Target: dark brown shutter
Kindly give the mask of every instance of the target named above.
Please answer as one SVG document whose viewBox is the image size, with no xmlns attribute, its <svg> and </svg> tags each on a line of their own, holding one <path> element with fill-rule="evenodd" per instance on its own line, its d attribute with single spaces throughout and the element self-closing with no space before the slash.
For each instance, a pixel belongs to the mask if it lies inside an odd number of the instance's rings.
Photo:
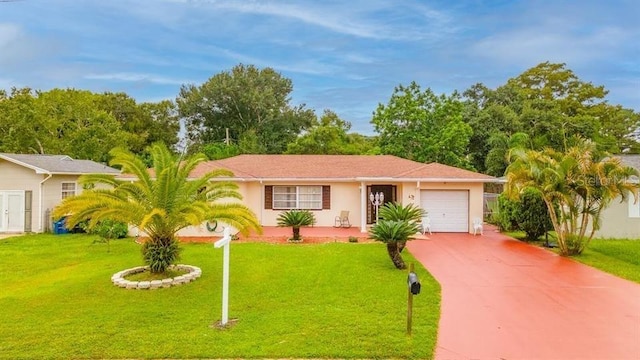
<svg viewBox="0 0 640 360">
<path fill-rule="evenodd" d="M 27 232 L 31 232 L 32 230 L 32 191 L 25 191 L 25 202 L 24 206 L 25 212 L 24 231 Z"/>
<path fill-rule="evenodd" d="M 322 209 L 331 209 L 331 205 L 330 186 L 322 186 Z"/>
<path fill-rule="evenodd" d="M 264 201 L 265 201 L 264 205 L 264 209 L 272 209 L 273 207 L 273 186 L 265 186 L 265 192 Z"/>
</svg>

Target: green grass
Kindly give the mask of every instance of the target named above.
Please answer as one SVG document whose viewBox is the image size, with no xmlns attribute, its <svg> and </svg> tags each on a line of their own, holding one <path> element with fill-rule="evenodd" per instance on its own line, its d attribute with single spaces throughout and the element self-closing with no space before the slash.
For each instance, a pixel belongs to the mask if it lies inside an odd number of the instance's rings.
<svg viewBox="0 0 640 360">
<path fill-rule="evenodd" d="M 92 238 L 85 235 L 34 235 L 0 240 L 0 359 L 135 358 L 431 358 L 436 341 L 440 293 L 439 286 L 417 261 L 416 268 L 423 286 L 421 294 L 414 298 L 413 337 L 406 336 L 406 272 L 394 270 L 383 244 L 274 245 L 251 243 L 233 244 L 231 251 L 230 318 L 239 318 L 235 326 L 222 330 L 209 327 L 221 317 L 221 273 L 222 251 L 209 244 L 185 244 L 181 263 L 199 266 L 204 274 L 195 282 L 178 287 L 150 291 L 121 289 L 110 284 L 110 276 L 115 272 L 142 264 L 138 245 L 129 239 L 112 241 L 110 253 L 104 244 L 92 244 Z M 405 252 L 405 261 L 416 261 Z"/>
<path fill-rule="evenodd" d="M 572 259 L 625 279 L 640 283 L 640 240 L 620 239 L 592 239 L 586 249 L 582 254 L 571 257 Z M 503 234 L 521 240 L 525 238 L 524 232 L 520 231 L 510 231 Z M 530 244 L 541 246 L 545 245 L 544 236 Z M 555 241 L 554 237 L 550 235 L 550 241 Z M 557 253 L 557 249 L 549 250 Z"/>
<path fill-rule="evenodd" d="M 593 239 L 585 250 L 581 255 L 573 257 L 576 260 L 615 275 L 635 282 L 640 284 L 640 240 L 629 240 L 625 239 L 615 240 Z"/>
</svg>

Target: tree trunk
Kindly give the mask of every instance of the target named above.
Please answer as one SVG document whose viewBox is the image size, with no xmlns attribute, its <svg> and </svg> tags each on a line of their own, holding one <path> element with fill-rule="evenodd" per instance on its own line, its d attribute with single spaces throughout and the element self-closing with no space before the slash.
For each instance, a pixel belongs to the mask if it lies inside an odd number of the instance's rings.
<svg viewBox="0 0 640 360">
<path fill-rule="evenodd" d="M 397 269 L 406 269 L 406 266 L 404 262 L 398 249 L 398 243 L 396 242 L 390 242 L 386 244 L 388 253 L 392 261 Z"/>
<path fill-rule="evenodd" d="M 406 245 L 406 241 L 402 241 L 404 242 L 398 242 L 397 244 L 398 252 L 401 253 L 404 249 Z"/>
<path fill-rule="evenodd" d="M 299 241 L 300 239 L 300 227 L 295 227 L 294 225 L 293 230 L 293 238 L 291 238 L 295 241 Z"/>
</svg>

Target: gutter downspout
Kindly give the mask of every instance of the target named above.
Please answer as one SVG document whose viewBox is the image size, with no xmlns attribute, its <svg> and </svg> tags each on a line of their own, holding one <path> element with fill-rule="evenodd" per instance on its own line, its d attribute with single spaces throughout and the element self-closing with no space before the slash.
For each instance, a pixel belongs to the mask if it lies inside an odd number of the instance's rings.
<svg viewBox="0 0 640 360">
<path fill-rule="evenodd" d="M 52 177 L 52 173 L 48 173 L 48 176 L 39 183 L 39 192 L 38 196 L 39 200 L 38 212 L 39 222 L 39 232 L 43 233 L 43 208 L 42 210 L 43 204 L 43 184 Z"/>
<path fill-rule="evenodd" d="M 360 186 L 360 213 L 361 233 L 366 233 L 367 231 L 366 222 L 367 198 L 366 189 L 367 189 L 364 181 L 361 181 Z"/>
<path fill-rule="evenodd" d="M 264 227 L 263 220 L 264 216 L 265 200 L 265 186 L 262 179 L 259 180 L 260 188 L 260 197 L 261 199 L 259 207 L 260 210 L 259 215 L 259 224 Z"/>
</svg>

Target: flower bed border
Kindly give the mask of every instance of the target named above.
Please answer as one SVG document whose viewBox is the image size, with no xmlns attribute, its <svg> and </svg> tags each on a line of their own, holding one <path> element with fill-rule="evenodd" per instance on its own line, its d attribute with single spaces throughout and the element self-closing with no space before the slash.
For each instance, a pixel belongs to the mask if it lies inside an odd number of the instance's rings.
<svg viewBox="0 0 640 360">
<path fill-rule="evenodd" d="M 197 267 L 189 265 L 180 264 L 178 265 L 171 265 L 168 269 L 180 271 L 187 271 L 186 274 L 167 279 L 147 281 L 130 281 L 125 279 L 125 276 L 138 273 L 143 272 L 150 268 L 147 266 L 140 266 L 124 270 L 115 274 L 110 278 L 113 284 L 121 288 L 129 289 L 152 290 L 162 288 L 168 288 L 172 286 L 177 286 L 194 281 L 202 275 L 201 269 Z"/>
</svg>

